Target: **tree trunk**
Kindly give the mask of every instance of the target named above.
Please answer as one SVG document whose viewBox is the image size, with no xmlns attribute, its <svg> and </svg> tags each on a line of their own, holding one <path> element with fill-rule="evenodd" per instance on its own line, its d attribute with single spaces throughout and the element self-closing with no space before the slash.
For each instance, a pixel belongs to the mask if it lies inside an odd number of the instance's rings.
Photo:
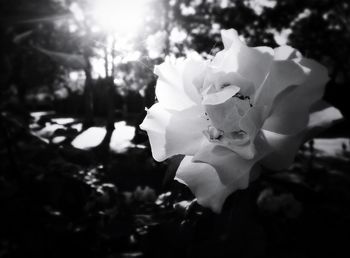
<svg viewBox="0 0 350 258">
<path fill-rule="evenodd" d="M 91 65 L 88 57 L 86 57 L 87 65 L 87 66 L 84 70 L 86 78 L 85 81 L 84 95 L 85 109 L 85 116 L 83 124 L 83 128 L 85 129 L 93 125 L 94 119 L 94 111 L 93 90 L 93 84 L 91 72 Z"/>
<path fill-rule="evenodd" d="M 106 78 L 107 88 L 107 92 L 108 92 L 106 101 L 107 101 L 106 105 L 107 109 L 107 116 L 106 127 L 107 131 L 113 131 L 114 129 L 114 99 L 113 101 L 114 93 L 114 86 L 113 77 L 108 77 L 110 78 Z"/>
</svg>

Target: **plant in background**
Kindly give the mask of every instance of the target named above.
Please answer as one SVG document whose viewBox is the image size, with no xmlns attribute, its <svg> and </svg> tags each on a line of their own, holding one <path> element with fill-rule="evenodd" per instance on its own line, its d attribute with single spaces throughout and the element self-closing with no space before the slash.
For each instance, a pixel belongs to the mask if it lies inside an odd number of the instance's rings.
<svg viewBox="0 0 350 258">
<path fill-rule="evenodd" d="M 328 78 L 327 69 L 315 61 L 304 57 L 296 50 L 288 45 L 273 49 L 268 47 L 248 47 L 240 40 L 236 31 L 232 29 L 221 31 L 224 49 L 215 55 L 212 60 L 204 60 L 199 54 L 192 54 L 186 58 L 166 58 L 165 62 L 155 68 L 155 74 L 159 76 L 156 87 L 157 102 L 148 110 L 147 115 L 140 127 L 148 132 L 154 160 L 162 161 L 174 155 L 180 154 L 185 155 L 176 173 L 176 179 L 189 187 L 196 197 L 199 204 L 216 212 L 220 212 L 226 198 L 236 190 L 247 188 L 250 181 L 257 177 L 262 167 L 273 169 L 286 168 L 291 164 L 300 145 L 310 133 L 311 127 L 323 127 L 342 117 L 339 111 L 321 101 Z"/>
</svg>

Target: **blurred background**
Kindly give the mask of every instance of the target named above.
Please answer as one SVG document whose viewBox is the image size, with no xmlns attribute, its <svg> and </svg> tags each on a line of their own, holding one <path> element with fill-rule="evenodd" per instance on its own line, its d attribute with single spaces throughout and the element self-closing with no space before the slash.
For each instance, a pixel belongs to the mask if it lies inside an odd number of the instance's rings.
<svg viewBox="0 0 350 258">
<path fill-rule="evenodd" d="M 293 0 L 27 0 L 0 0 L 0 7 L 0 208 L 0 257 L 263 257 L 346 257 L 350 252 L 348 245 L 350 237 L 350 128 L 349 124 L 350 50 L 350 4 L 348 0 Z M 288 44 L 298 49 L 304 56 L 315 59 L 327 67 L 330 77 L 324 99 L 341 111 L 345 119 L 301 147 L 293 167 L 277 173 L 267 173 L 247 190 L 238 192 L 227 200 L 222 214 L 216 215 L 192 202 L 194 198 L 188 189 L 172 180 L 181 156 L 162 163 L 153 161 L 147 136 L 138 126 L 145 116 L 145 110 L 155 102 L 155 89 L 156 77 L 153 73 L 154 66 L 162 62 L 167 55 L 184 56 L 196 51 L 207 58 L 222 49 L 220 29 L 235 28 L 249 46 L 265 45 L 275 47 Z"/>
</svg>

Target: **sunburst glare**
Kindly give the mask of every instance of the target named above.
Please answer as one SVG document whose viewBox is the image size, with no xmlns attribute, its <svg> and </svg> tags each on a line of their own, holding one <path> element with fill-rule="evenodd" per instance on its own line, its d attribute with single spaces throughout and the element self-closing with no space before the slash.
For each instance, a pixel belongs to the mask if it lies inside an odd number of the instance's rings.
<svg viewBox="0 0 350 258">
<path fill-rule="evenodd" d="M 140 27 L 145 17 L 146 13 L 146 4 L 151 1 L 147 0 L 100 0 L 95 2 L 92 8 L 92 14 L 98 25 L 104 30 L 108 31 L 109 33 L 124 34 L 132 34 L 136 32 Z"/>
</svg>

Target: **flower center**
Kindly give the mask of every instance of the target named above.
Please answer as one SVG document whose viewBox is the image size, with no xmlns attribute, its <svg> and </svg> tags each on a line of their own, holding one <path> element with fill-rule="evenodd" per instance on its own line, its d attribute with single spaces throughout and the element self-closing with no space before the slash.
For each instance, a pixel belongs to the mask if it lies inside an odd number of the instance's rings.
<svg viewBox="0 0 350 258">
<path fill-rule="evenodd" d="M 246 132 L 243 130 L 238 130 L 240 131 L 235 131 L 230 133 L 230 139 L 231 137 L 233 141 L 234 140 L 237 143 L 244 143 L 248 140 L 248 136 L 247 132 Z"/>
<path fill-rule="evenodd" d="M 241 118 L 245 116 L 248 111 L 252 106 L 249 96 L 245 96 L 240 93 L 236 93 L 232 98 L 221 104 L 215 105 L 205 105 L 206 110 L 205 115 L 206 118 L 210 123 L 207 130 L 203 131 L 207 139 L 212 142 L 217 142 L 221 141 L 225 139 L 230 139 L 230 142 L 236 145 L 240 145 L 246 142 L 249 138 L 246 132 L 240 128 L 240 122 Z"/>
<path fill-rule="evenodd" d="M 244 101 L 247 100 L 248 100 L 250 107 L 253 107 L 253 104 L 251 102 L 250 96 L 245 96 L 240 93 L 235 94 L 232 98 L 237 98 Z"/>
<path fill-rule="evenodd" d="M 224 134 L 225 133 L 221 130 L 219 130 L 212 126 L 209 126 L 208 129 L 208 135 L 210 140 L 219 140 Z"/>
</svg>

